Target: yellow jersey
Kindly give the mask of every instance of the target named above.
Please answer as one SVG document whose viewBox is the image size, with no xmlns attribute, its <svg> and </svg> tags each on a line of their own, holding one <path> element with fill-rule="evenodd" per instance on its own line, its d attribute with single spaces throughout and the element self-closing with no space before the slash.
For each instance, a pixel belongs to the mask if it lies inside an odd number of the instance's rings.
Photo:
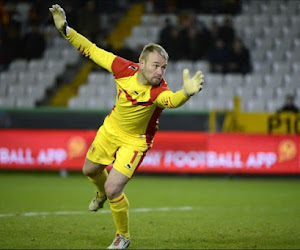
<svg viewBox="0 0 300 250">
<path fill-rule="evenodd" d="M 158 128 L 158 120 L 164 108 L 175 108 L 184 104 L 189 98 L 184 95 L 182 89 L 174 93 L 169 89 L 168 85 L 164 79 L 157 86 L 149 85 L 144 85 L 138 82 L 137 75 L 139 66 L 138 63 L 132 62 L 98 47 L 83 36 L 78 33 L 72 28 L 70 32 L 65 38 L 84 55 L 92 60 L 97 64 L 114 75 L 117 92 L 115 104 L 110 113 L 105 119 L 105 123 L 112 123 L 125 133 L 145 137 L 148 145 L 151 146 L 154 135 Z"/>
</svg>

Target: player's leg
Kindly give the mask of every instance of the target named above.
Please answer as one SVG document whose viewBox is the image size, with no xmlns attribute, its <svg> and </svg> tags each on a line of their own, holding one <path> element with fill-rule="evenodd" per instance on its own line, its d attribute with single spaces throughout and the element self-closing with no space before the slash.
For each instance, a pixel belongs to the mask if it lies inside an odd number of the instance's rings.
<svg viewBox="0 0 300 250">
<path fill-rule="evenodd" d="M 89 210 L 92 211 L 96 211 L 101 208 L 103 207 L 103 205 L 107 198 L 105 192 L 105 190 L 104 185 L 107 179 L 108 174 L 106 169 L 106 165 L 98 164 L 100 163 L 95 163 L 90 160 L 86 157 L 85 162 L 82 170 L 85 176 L 87 176 L 89 181 L 95 185 L 97 191 L 95 196 L 91 202 L 89 206 Z"/>
<path fill-rule="evenodd" d="M 123 191 L 126 184 L 130 179 L 126 176 L 118 171 L 116 169 L 112 168 L 105 184 L 105 189 L 108 199 L 116 228 L 116 235 L 114 240 L 108 249 L 112 249 L 116 248 L 121 249 L 126 248 L 130 245 L 129 222 L 129 202 L 124 192 Z"/>
<path fill-rule="evenodd" d="M 124 188 L 125 186 L 133 175 L 136 169 L 140 164 L 145 156 L 145 152 L 135 150 L 132 148 L 121 146 L 117 152 L 116 156 L 116 160 L 114 164 L 113 168 L 110 172 L 107 180 L 105 184 L 105 190 L 110 204 L 110 208 L 113 216 L 115 225 L 117 229 L 115 238 L 113 242 L 109 248 L 124 248 L 128 247 L 130 243 L 129 222 L 129 202 L 124 192 Z"/>
<path fill-rule="evenodd" d="M 117 150 L 119 146 L 114 143 L 110 138 L 106 131 L 105 127 L 101 126 L 98 131 L 86 155 L 86 159 L 83 168 L 83 173 L 87 176 L 89 181 L 93 183 L 96 187 L 97 191 L 96 197 L 92 200 L 89 206 L 89 211 L 97 211 L 98 209 L 103 207 L 103 203 L 106 201 L 107 197 L 106 197 L 104 185 L 108 176 L 107 171 L 105 168 L 115 160 L 116 149 Z"/>
</svg>

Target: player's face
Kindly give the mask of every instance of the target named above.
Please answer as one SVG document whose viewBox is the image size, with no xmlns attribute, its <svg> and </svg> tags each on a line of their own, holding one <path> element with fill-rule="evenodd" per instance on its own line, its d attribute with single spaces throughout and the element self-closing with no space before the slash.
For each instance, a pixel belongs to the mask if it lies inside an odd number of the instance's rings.
<svg viewBox="0 0 300 250">
<path fill-rule="evenodd" d="M 158 52 L 154 51 L 154 52 L 149 53 L 147 61 L 143 60 L 141 61 L 140 66 L 142 75 L 146 83 L 150 84 L 151 85 L 158 85 L 161 81 L 165 72 L 167 63 L 167 60 L 161 56 Z"/>
</svg>

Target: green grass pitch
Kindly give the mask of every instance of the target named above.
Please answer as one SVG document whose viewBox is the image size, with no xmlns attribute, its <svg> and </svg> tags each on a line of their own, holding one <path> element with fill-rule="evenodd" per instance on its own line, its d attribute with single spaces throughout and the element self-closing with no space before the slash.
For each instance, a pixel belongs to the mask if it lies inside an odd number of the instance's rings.
<svg viewBox="0 0 300 250">
<path fill-rule="evenodd" d="M 131 249 L 296 249 L 300 249 L 300 178 L 235 178 L 197 176 L 192 178 L 179 176 L 152 176 L 136 175 L 127 186 L 125 191 L 130 202 L 130 209 Z M 88 205 L 94 194 L 94 188 L 85 177 L 77 173 L 71 173 L 68 178 L 61 178 L 57 173 L 5 172 L 1 171 L 0 176 L 0 249 L 104 249 L 112 242 L 115 230 L 107 202 L 101 212 L 93 213 L 87 212 Z"/>
</svg>

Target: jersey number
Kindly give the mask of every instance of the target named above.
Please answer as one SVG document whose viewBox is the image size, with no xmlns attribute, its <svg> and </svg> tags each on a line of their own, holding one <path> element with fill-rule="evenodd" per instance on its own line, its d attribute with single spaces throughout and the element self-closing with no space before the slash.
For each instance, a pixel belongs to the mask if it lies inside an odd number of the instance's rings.
<svg viewBox="0 0 300 250">
<path fill-rule="evenodd" d="M 138 151 L 134 151 L 134 154 L 130 162 L 131 163 L 133 163 L 136 158 L 136 157 L 138 153 Z"/>
</svg>

